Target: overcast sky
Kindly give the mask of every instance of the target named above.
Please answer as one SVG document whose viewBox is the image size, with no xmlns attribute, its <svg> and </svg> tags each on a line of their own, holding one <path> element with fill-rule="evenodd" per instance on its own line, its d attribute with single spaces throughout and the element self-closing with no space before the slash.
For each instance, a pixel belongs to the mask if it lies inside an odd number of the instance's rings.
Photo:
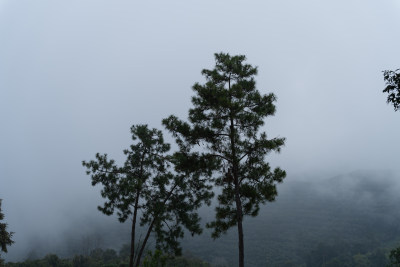
<svg viewBox="0 0 400 267">
<path fill-rule="evenodd" d="M 58 1 L 0 0 L 0 196 L 10 229 L 16 232 L 16 242 L 28 231 L 40 231 L 38 218 L 58 223 L 66 220 L 76 204 L 78 212 L 85 209 L 79 203 L 92 203 L 94 213 L 99 196 L 90 184 L 90 178 L 86 176 L 80 161 L 92 159 L 96 152 L 109 153 L 113 158 L 122 159 L 122 150 L 130 144 L 129 128 L 132 124 L 146 123 L 153 127 L 161 127 L 161 119 L 173 114 L 186 119 L 194 82 L 204 82 L 200 73 L 203 68 L 213 68 L 215 51 L 247 55 L 248 63 L 258 66 L 257 87 L 263 93 L 273 92 L 278 96 L 276 116 L 267 119 L 265 129 L 271 138 L 279 136 L 288 138 L 280 155 L 270 155 L 272 164 L 287 170 L 289 179 L 298 173 L 312 171 L 346 172 L 363 169 L 399 170 L 400 128 L 400 113 L 393 110 L 382 92 L 384 85 L 382 70 L 400 68 L 400 0 L 340 0 L 234 1 L 230 0 L 196 1 Z"/>
</svg>

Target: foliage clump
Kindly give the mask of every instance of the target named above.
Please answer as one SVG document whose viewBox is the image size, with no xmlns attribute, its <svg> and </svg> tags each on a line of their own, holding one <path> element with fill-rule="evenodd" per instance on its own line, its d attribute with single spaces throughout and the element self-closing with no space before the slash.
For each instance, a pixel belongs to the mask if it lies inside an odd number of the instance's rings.
<svg viewBox="0 0 400 267">
<path fill-rule="evenodd" d="M 391 251 L 389 256 L 390 262 L 391 265 L 389 266 L 394 266 L 399 267 L 400 265 L 400 247 L 399 247 L 397 248 L 396 248 Z"/>
<path fill-rule="evenodd" d="M 12 232 L 8 232 L 7 227 L 8 226 L 7 223 L 2 222 L 4 219 L 4 215 L 1 210 L 2 199 L 0 199 L 0 252 L 2 252 L 7 253 L 7 246 L 9 246 L 13 244 L 14 242 L 12 239 L 12 237 L 14 233 Z M 1 253 L 0 254 L 0 266 L 2 265 L 3 261 L 1 258 Z"/>
<path fill-rule="evenodd" d="M 395 111 L 399 110 L 400 106 L 400 69 L 398 69 L 394 71 L 388 70 L 384 71 L 384 79 L 386 83 L 386 87 L 383 91 L 384 93 L 388 93 L 387 102 L 393 104 Z"/>
</svg>

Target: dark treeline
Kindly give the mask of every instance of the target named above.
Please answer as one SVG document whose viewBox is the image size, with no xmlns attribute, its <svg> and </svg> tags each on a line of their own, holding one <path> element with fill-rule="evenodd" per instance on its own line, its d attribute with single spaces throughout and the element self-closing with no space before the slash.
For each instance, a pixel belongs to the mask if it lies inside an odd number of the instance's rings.
<svg viewBox="0 0 400 267">
<path fill-rule="evenodd" d="M 40 259 L 28 259 L 22 262 L 13 263 L 11 262 L 4 264 L 5 267 L 125 267 L 129 266 L 130 250 L 130 245 L 124 245 L 118 254 L 114 249 L 104 249 L 98 248 L 93 250 L 87 255 L 77 255 L 71 258 L 61 258 L 54 254 L 49 254 Z M 153 253 L 148 251 L 146 256 L 144 258 L 141 266 L 148 267 L 154 267 L 159 266 L 172 267 L 176 266 L 185 267 L 193 266 L 194 267 L 209 267 L 210 265 L 190 255 L 186 255 L 183 257 L 175 257 L 173 258 L 163 255 L 161 251 L 157 250 Z"/>
</svg>

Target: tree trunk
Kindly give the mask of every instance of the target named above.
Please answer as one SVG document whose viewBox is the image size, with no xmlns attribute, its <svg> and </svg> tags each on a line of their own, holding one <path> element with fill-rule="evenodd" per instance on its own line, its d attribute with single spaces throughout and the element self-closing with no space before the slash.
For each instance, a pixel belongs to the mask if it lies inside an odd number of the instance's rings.
<svg viewBox="0 0 400 267">
<path fill-rule="evenodd" d="M 133 262 L 135 249 L 134 245 L 135 247 L 135 219 L 133 219 L 132 222 L 131 243 L 130 256 L 129 263 L 129 267 L 133 267 Z"/>
<path fill-rule="evenodd" d="M 137 258 L 136 262 L 135 267 L 139 267 L 141 258 L 143 253 L 144 249 L 149 237 L 155 222 L 158 216 L 156 215 L 155 215 L 149 227 L 144 240 L 143 241 L 142 245 Z M 177 182 L 171 189 L 166 198 L 164 199 L 163 203 L 165 206 L 165 204 L 169 199 L 171 196 L 177 185 Z"/>
<path fill-rule="evenodd" d="M 244 267 L 244 250 L 243 229 L 242 224 L 243 218 L 242 205 L 240 197 L 240 184 L 238 170 L 239 160 L 237 159 L 235 143 L 235 130 L 233 116 L 231 112 L 230 117 L 230 137 L 232 156 L 232 161 L 233 173 L 235 189 L 235 195 L 236 211 L 238 231 L 238 237 L 239 245 L 238 243 L 239 251 L 239 267 Z M 230 88 L 230 83 L 229 86 Z"/>
<path fill-rule="evenodd" d="M 155 220 L 154 218 L 146 234 L 145 239 L 144 239 L 138 255 L 136 261 L 135 267 L 139 267 L 141 259 L 144 249 L 149 237 L 153 227 Z"/>
<path fill-rule="evenodd" d="M 239 161 L 236 154 L 235 134 L 234 117 L 232 109 L 229 114 L 230 118 L 230 143 L 232 155 L 232 161 L 233 173 L 235 189 L 235 195 L 236 211 L 238 231 L 238 237 L 239 259 L 239 267 L 244 267 L 244 247 L 243 232 L 243 228 L 242 224 L 243 218 L 242 205 L 240 197 L 240 184 L 238 170 Z M 229 87 L 229 92 L 231 89 L 231 75 L 229 75 L 228 85 Z M 232 102 L 232 95 L 230 95 L 230 99 Z"/>
<path fill-rule="evenodd" d="M 235 184 L 235 199 L 236 203 L 237 223 L 238 228 L 239 254 L 239 267 L 244 267 L 244 249 L 243 230 L 242 223 L 243 219 L 242 208 L 241 200 L 240 199 L 239 189 Z"/>
<path fill-rule="evenodd" d="M 137 214 L 138 205 L 139 193 L 140 193 L 139 190 L 137 192 L 134 209 L 134 213 L 132 222 L 131 239 L 131 247 L 130 254 L 129 267 L 133 267 L 134 262 L 135 248 L 135 230 Z"/>
</svg>

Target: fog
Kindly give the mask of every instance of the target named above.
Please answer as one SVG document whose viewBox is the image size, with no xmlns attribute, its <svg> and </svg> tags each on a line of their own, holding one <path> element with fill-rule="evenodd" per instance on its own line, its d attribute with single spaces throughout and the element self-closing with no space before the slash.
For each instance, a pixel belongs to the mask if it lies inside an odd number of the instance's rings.
<svg viewBox="0 0 400 267">
<path fill-rule="evenodd" d="M 258 66 L 257 87 L 263 93 L 273 92 L 278 96 L 276 116 L 266 119 L 265 129 L 270 137 L 280 136 L 288 139 L 280 154 L 268 157 L 271 164 L 285 169 L 289 175 L 278 191 L 298 181 L 314 184 L 325 196 L 330 194 L 329 187 L 321 186 L 319 180 L 359 171 L 375 174 L 374 188 L 379 188 L 383 173 L 390 173 L 392 189 L 398 187 L 398 158 L 400 129 L 399 116 L 385 100 L 382 70 L 400 68 L 399 43 L 400 1 L 328 1 L 306 0 L 272 1 L 151 1 L 145 2 L 123 1 L 26 1 L 0 0 L 0 196 L 5 219 L 14 235 L 15 243 L 4 257 L 8 260 L 24 259 L 32 246 L 38 243 L 51 246 L 78 228 L 76 239 L 109 229 L 104 239 L 114 236 L 112 229 L 120 227 L 116 219 L 102 215 L 95 207 L 101 203 L 99 188 L 93 188 L 80 161 L 93 159 L 96 152 L 106 153 L 119 161 L 123 160 L 122 150 L 131 144 L 129 129 L 132 124 L 147 123 L 151 127 L 161 127 L 161 120 L 171 114 L 186 118 L 194 83 L 205 81 L 200 73 L 203 68 L 213 68 L 215 51 L 246 55 L 248 63 Z M 349 179 L 340 184 L 345 188 L 358 188 L 357 180 Z"/>
</svg>

